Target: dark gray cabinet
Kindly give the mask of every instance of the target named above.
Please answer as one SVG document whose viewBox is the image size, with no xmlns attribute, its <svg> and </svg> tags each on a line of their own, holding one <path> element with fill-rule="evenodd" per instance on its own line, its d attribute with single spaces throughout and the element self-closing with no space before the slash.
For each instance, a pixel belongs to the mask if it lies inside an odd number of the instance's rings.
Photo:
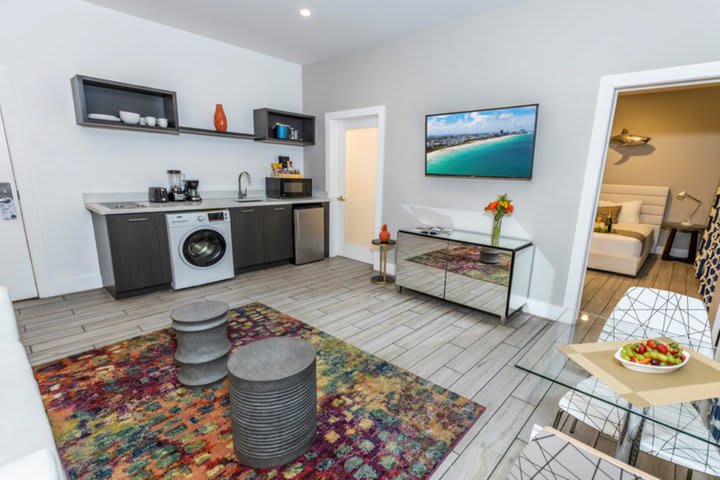
<svg viewBox="0 0 720 480">
<path fill-rule="evenodd" d="M 161 213 L 149 213 L 147 214 L 124 214 L 104 216 L 93 214 L 93 220 L 103 283 L 113 296 L 120 298 L 168 287 L 172 279 L 168 238 L 165 215 Z"/>
<path fill-rule="evenodd" d="M 263 233 L 263 207 L 254 207 L 250 208 L 234 208 L 230 209 L 232 243 L 233 249 L 234 265 L 236 269 L 247 267 L 260 264 L 264 262 Z"/>
<path fill-rule="evenodd" d="M 236 270 L 283 261 L 289 261 L 293 256 L 292 205 L 283 205 L 281 206 L 267 206 L 230 209 L 234 263 Z"/>
<path fill-rule="evenodd" d="M 264 245 L 264 259 L 265 263 L 270 263 L 290 259 L 294 256 L 293 241 L 292 206 L 290 205 L 270 207 L 264 207 L 263 223 Z"/>
</svg>

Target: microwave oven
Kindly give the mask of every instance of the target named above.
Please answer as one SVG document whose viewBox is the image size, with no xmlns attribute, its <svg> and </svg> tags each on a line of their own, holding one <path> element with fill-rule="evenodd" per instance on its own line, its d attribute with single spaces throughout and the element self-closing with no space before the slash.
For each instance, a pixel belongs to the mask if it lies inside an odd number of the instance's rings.
<svg viewBox="0 0 720 480">
<path fill-rule="evenodd" d="M 308 178 L 266 177 L 266 196 L 272 198 L 287 198 L 308 197 L 312 197 L 312 179 Z"/>
</svg>

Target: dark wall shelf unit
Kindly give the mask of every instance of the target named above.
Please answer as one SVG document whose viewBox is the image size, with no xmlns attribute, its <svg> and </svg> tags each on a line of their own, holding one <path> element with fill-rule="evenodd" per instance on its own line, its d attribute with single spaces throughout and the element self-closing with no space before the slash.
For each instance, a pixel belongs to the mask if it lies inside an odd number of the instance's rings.
<svg viewBox="0 0 720 480">
<path fill-rule="evenodd" d="M 187 127 L 181 126 L 178 131 L 182 134 L 189 134 L 209 136 L 223 137 L 236 139 L 255 140 L 256 136 L 253 134 L 233 132 L 222 132 L 214 130 L 197 128 L 193 127 Z"/>
<path fill-rule="evenodd" d="M 76 120 L 76 124 L 87 127 L 106 128 L 168 134 L 179 134 L 179 128 L 176 97 L 176 92 L 128 84 L 80 75 L 76 75 L 71 80 Z M 148 116 L 153 116 L 157 118 L 167 118 L 168 122 L 167 128 L 132 125 L 120 122 L 97 120 L 88 118 L 88 114 L 95 113 L 119 116 L 121 110 L 139 113 L 141 117 Z"/>
<path fill-rule="evenodd" d="M 315 117 L 308 115 L 265 108 L 254 110 L 254 125 L 256 141 L 260 142 L 276 144 L 300 146 L 315 145 Z M 300 140 L 278 139 L 274 136 L 273 128 L 276 123 L 286 124 L 299 131 Z"/>
</svg>

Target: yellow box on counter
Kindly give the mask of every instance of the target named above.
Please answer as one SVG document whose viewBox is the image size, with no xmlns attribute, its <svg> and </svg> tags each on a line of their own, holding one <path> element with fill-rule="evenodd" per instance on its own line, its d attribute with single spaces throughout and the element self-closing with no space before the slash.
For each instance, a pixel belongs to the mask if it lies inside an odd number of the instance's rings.
<svg viewBox="0 0 720 480">
<path fill-rule="evenodd" d="M 304 174 L 294 174 L 280 173 L 276 173 L 272 172 L 271 176 L 277 178 L 304 178 Z"/>
</svg>

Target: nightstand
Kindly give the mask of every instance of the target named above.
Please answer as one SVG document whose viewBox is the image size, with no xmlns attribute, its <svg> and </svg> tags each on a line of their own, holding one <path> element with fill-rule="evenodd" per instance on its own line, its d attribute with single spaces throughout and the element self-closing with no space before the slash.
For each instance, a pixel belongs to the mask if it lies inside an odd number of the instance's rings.
<svg viewBox="0 0 720 480">
<path fill-rule="evenodd" d="M 661 257 L 664 260 L 670 260 L 679 261 L 690 264 L 694 263 L 697 251 L 698 237 L 699 232 L 705 231 L 705 225 L 685 225 L 681 223 L 671 222 L 662 222 L 662 228 L 671 229 Z M 690 243 L 688 250 L 688 256 L 685 258 L 672 256 L 670 253 L 677 231 L 689 233 L 691 234 Z"/>
</svg>

